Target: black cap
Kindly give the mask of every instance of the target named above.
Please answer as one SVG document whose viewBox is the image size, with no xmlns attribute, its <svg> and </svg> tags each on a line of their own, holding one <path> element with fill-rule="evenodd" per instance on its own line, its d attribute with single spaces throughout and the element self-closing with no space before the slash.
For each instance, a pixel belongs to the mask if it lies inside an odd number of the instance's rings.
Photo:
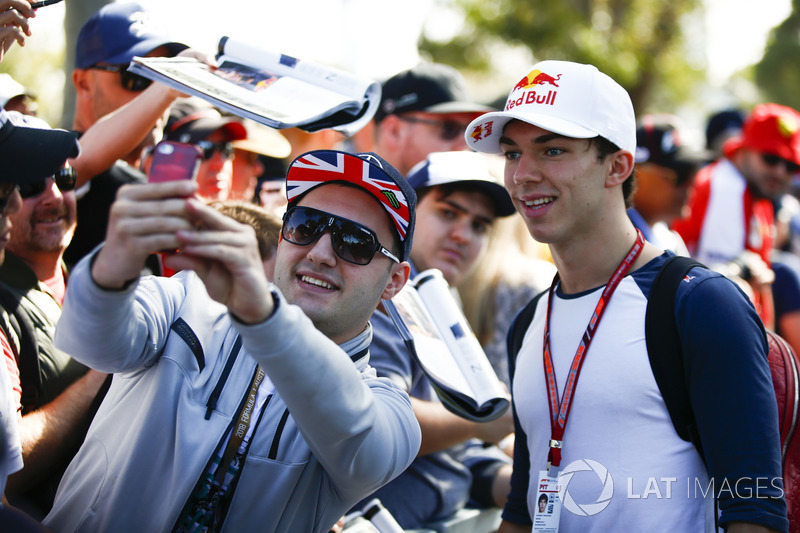
<svg viewBox="0 0 800 533">
<path fill-rule="evenodd" d="M 729 138 L 737 135 L 741 133 L 745 120 L 745 115 L 742 111 L 735 109 L 728 109 L 716 113 L 709 117 L 706 128 L 706 148 L 710 150 L 719 150 L 723 142 Z"/>
<path fill-rule="evenodd" d="M 228 135 L 231 141 L 247 138 L 247 131 L 244 125 L 238 118 L 230 117 L 224 117 L 209 103 L 199 98 L 194 97 L 177 100 L 171 107 L 168 120 L 164 132 L 164 139 L 174 141 L 193 144 L 205 139 L 216 130 L 223 129 Z"/>
<path fill-rule="evenodd" d="M 438 114 L 449 113 L 484 113 L 494 110 L 490 107 L 473 102 L 469 96 L 464 78 L 457 70 L 447 65 L 436 63 L 421 63 L 414 67 L 396 74 L 383 83 L 381 102 L 374 119 L 378 123 L 388 115 L 416 111 L 421 111 Z"/>
<path fill-rule="evenodd" d="M 650 163 L 665 167 L 676 171 L 678 175 L 678 184 L 683 183 L 694 176 L 697 170 L 709 160 L 705 153 L 692 150 L 683 145 L 674 119 L 668 115 L 646 115 L 641 120 L 637 130 L 637 146 L 634 159 L 637 164 Z"/>
<path fill-rule="evenodd" d="M 53 175 L 70 158 L 76 157 L 80 150 L 76 134 L 62 129 L 52 129 L 43 120 L 16 112 L 1 112 L 0 117 L 0 159 L 3 163 L 3 170 L 0 174 L 0 182 L 22 184 L 37 182 Z"/>
</svg>

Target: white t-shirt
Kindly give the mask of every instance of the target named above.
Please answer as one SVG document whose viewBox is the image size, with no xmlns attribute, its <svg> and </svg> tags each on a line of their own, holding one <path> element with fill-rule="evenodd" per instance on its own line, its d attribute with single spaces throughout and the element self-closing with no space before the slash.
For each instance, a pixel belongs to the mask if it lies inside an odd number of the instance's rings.
<svg viewBox="0 0 800 533">
<path fill-rule="evenodd" d="M 645 341 L 644 322 L 647 299 L 632 276 L 625 276 L 613 295 L 589 348 L 578 381 L 563 441 L 561 468 L 576 471 L 567 484 L 558 532 L 661 531 L 713 531 L 713 500 L 708 492 L 709 482 L 705 466 L 692 443 L 681 440 L 676 433 L 650 367 Z M 537 485 L 534 481 L 546 467 L 551 429 L 542 350 L 547 298 L 543 296 L 539 303 L 532 326 L 527 332 L 517 359 L 513 393 L 520 422 L 527 436 L 531 466 L 527 506 L 532 517 L 536 508 Z M 575 353 L 602 291 L 598 289 L 566 297 L 557 293 L 553 303 L 550 340 L 560 398 Z"/>
</svg>

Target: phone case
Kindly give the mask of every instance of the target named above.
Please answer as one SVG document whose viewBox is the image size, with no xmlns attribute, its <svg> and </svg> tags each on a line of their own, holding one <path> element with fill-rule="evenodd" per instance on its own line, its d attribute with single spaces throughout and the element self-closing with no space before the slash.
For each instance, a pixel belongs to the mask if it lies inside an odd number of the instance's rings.
<svg viewBox="0 0 800 533">
<path fill-rule="evenodd" d="M 180 180 L 191 180 L 196 177 L 202 157 L 202 152 L 200 148 L 191 144 L 168 141 L 162 141 L 155 146 L 148 174 L 148 181 L 152 183 Z"/>
</svg>

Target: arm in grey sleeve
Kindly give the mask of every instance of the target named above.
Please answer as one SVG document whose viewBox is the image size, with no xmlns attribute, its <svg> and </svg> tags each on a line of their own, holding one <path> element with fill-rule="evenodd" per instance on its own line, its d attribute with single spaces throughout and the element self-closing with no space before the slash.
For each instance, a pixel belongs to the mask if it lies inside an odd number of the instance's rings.
<svg viewBox="0 0 800 533">
<path fill-rule="evenodd" d="M 362 374 L 343 350 L 317 330 L 299 308 L 288 304 L 275 290 L 279 300 L 275 313 L 266 322 L 253 326 L 235 325 L 242 335 L 244 347 L 263 367 L 287 405 L 316 458 L 330 475 L 337 489 L 344 494 L 350 492 L 361 494 L 366 490 L 374 490 L 402 472 L 415 457 L 420 444 L 420 430 L 406 393 L 387 379 L 377 378 L 371 369 Z"/>
<path fill-rule="evenodd" d="M 56 329 L 55 338 L 56 345 L 77 360 L 90 367 L 104 372 L 120 372 L 146 366 L 157 356 L 159 346 L 164 344 L 171 322 L 171 317 L 175 315 L 186 293 L 186 286 L 174 279 L 145 277 L 124 290 L 118 291 L 105 290 L 94 282 L 90 274 L 91 261 L 93 254 L 81 260 L 71 272 L 64 301 L 63 312 Z"/>
</svg>

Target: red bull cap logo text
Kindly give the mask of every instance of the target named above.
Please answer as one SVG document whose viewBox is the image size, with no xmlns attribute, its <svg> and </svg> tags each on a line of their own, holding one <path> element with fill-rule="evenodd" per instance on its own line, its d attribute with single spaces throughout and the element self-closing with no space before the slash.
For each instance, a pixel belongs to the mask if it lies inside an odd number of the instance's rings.
<svg viewBox="0 0 800 533">
<path fill-rule="evenodd" d="M 534 91 L 530 91 L 525 93 L 517 99 L 510 99 L 507 103 L 504 110 L 507 111 L 517 106 L 525 104 L 533 104 L 554 105 L 557 92 L 550 90 L 546 95 L 538 94 Z"/>
<path fill-rule="evenodd" d="M 490 136 L 492 132 L 493 121 L 488 121 L 488 122 L 476 125 L 470 135 L 474 142 L 480 141 L 482 139 Z"/>
</svg>

